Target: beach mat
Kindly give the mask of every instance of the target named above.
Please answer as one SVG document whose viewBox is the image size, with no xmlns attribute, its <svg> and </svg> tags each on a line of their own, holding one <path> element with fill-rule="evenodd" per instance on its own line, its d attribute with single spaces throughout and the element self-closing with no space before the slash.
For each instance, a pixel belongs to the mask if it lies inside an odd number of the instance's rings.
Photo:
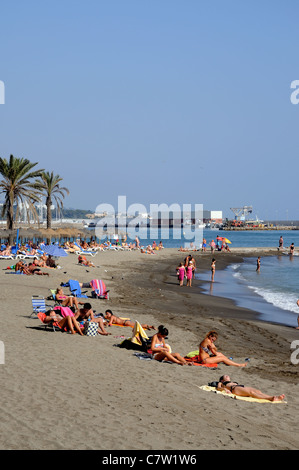
<svg viewBox="0 0 299 470">
<path fill-rule="evenodd" d="M 194 356 L 190 357 L 187 355 L 187 356 L 183 358 L 188 362 L 192 362 L 195 366 L 199 366 L 212 368 L 214 369 L 218 367 L 218 364 L 216 363 L 210 363 L 206 364 L 201 362 L 198 358 L 198 356 Z"/>
<path fill-rule="evenodd" d="M 201 390 L 214 392 L 215 393 L 223 395 L 223 396 L 243 401 L 258 403 L 272 403 L 270 404 L 282 403 L 286 404 L 287 402 L 284 400 L 279 401 L 275 401 L 273 402 L 268 400 L 255 398 L 238 396 L 230 393 L 228 393 L 224 390 L 217 390 L 215 389 L 217 388 L 206 385 L 202 385 L 204 386 L 198 386 Z"/>
</svg>

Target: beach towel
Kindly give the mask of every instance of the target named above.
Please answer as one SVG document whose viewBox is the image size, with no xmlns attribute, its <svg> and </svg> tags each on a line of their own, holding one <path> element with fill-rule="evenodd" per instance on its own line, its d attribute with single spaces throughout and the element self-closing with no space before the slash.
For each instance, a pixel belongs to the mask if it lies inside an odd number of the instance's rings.
<svg viewBox="0 0 299 470">
<path fill-rule="evenodd" d="M 109 299 L 109 294 L 103 281 L 95 279 L 90 282 L 90 285 L 92 289 L 92 295 L 97 298 L 104 299 Z"/>
<path fill-rule="evenodd" d="M 191 358 L 188 354 L 184 359 L 188 362 L 192 362 L 194 365 L 199 366 L 205 367 L 214 368 L 214 369 L 218 367 L 218 364 L 216 363 L 202 363 L 199 358 L 198 355 L 191 356 Z"/>
<path fill-rule="evenodd" d="M 142 327 L 138 321 L 136 321 L 133 330 L 132 337 L 126 339 L 119 344 L 119 347 L 128 349 L 132 349 L 142 351 L 146 353 L 147 353 L 149 346 L 149 344 L 150 340 Z M 148 355 L 151 357 L 151 354 Z"/>
<path fill-rule="evenodd" d="M 55 310 L 59 310 L 60 313 L 63 318 L 67 317 L 68 316 L 74 317 L 75 316 L 71 309 L 68 307 L 58 306 L 56 306 L 52 309 Z"/>
<path fill-rule="evenodd" d="M 264 399 L 260 399 L 249 397 L 244 397 L 235 395 L 224 390 L 218 390 L 214 387 L 208 386 L 209 385 L 205 385 L 201 386 L 197 386 L 202 390 L 207 391 L 211 391 L 215 393 L 223 395 L 223 396 L 243 401 L 259 403 L 270 403 L 274 404 L 278 403 L 282 403 L 286 404 L 287 402 L 284 400 L 278 401 L 274 401 L 274 402 Z"/>
<path fill-rule="evenodd" d="M 70 280 L 66 283 L 61 285 L 64 287 L 69 287 L 70 290 L 73 296 L 80 298 L 87 298 L 87 296 L 83 294 L 82 294 L 80 285 L 78 281 L 76 280 Z"/>
<path fill-rule="evenodd" d="M 147 335 L 142 327 L 138 321 L 135 321 L 135 324 L 133 330 L 133 334 L 131 340 L 131 342 L 137 344 L 141 346 L 145 344 L 147 340 L 149 340 L 148 336 Z"/>
</svg>

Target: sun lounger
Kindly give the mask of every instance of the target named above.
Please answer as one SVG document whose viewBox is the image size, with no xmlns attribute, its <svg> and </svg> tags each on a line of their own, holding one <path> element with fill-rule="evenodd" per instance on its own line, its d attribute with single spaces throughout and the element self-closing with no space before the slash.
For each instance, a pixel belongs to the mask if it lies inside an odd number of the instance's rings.
<svg viewBox="0 0 299 470">
<path fill-rule="evenodd" d="M 56 323 L 54 320 L 50 322 L 44 322 L 45 313 L 43 312 L 39 312 L 37 315 L 37 316 L 42 323 L 45 329 L 49 328 L 54 331 L 56 331 L 56 327 L 58 331 L 59 329 L 59 327 L 55 326 L 55 322 Z"/>
<path fill-rule="evenodd" d="M 76 243 L 73 244 L 79 249 L 74 253 L 81 255 L 89 255 L 93 257 L 97 254 L 97 250 L 92 249 L 88 250 L 84 250 Z"/>
</svg>

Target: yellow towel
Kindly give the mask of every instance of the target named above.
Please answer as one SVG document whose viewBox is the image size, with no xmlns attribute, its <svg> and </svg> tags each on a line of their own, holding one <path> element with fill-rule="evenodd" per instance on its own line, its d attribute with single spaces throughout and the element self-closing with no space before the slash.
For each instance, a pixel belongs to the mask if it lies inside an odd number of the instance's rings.
<svg viewBox="0 0 299 470">
<path fill-rule="evenodd" d="M 260 403 L 288 403 L 284 400 L 280 401 L 274 401 L 274 402 L 264 399 L 257 399 L 255 398 L 238 396 L 227 392 L 224 390 L 217 390 L 213 387 L 206 385 L 204 385 L 199 387 L 201 389 L 207 391 L 213 391 L 214 393 L 221 394 L 228 397 L 244 401 Z"/>
<path fill-rule="evenodd" d="M 147 340 L 149 339 L 147 335 L 142 327 L 138 321 L 136 321 L 134 327 L 133 331 L 133 335 L 131 339 L 131 342 L 136 343 L 134 344 L 142 345 L 142 342 L 140 338 Z"/>
</svg>

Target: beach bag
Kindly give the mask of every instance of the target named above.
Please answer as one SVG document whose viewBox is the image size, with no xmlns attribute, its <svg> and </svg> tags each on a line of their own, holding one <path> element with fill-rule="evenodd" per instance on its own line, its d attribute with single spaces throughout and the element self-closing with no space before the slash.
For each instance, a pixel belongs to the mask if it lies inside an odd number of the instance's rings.
<svg viewBox="0 0 299 470">
<path fill-rule="evenodd" d="M 98 323 L 89 321 L 90 322 L 87 322 L 84 328 L 84 335 L 91 336 L 96 336 L 97 334 L 98 327 Z"/>
</svg>

